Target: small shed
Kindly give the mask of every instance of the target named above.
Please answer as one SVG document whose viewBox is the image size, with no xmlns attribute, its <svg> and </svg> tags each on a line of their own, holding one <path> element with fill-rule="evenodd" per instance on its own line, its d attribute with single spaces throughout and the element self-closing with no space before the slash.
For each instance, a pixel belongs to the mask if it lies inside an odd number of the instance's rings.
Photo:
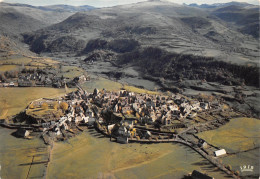
<svg viewBox="0 0 260 179">
<path fill-rule="evenodd" d="M 227 154 L 226 153 L 225 149 L 220 149 L 222 150 L 218 150 L 214 152 L 215 156 L 217 157 L 223 155 Z"/>
</svg>

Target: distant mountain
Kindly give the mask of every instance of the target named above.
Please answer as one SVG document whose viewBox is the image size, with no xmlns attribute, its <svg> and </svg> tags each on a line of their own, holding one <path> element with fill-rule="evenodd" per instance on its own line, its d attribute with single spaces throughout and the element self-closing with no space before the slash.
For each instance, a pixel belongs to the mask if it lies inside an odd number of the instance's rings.
<svg viewBox="0 0 260 179">
<path fill-rule="evenodd" d="M 49 6 L 40 6 L 37 8 L 47 11 L 62 11 L 60 12 L 64 11 L 75 12 L 80 12 L 87 11 L 95 9 L 95 7 L 86 5 L 82 6 L 78 6 L 62 5 L 53 5 Z"/>
<path fill-rule="evenodd" d="M 218 8 L 211 13 L 224 21 L 235 24 L 240 32 L 254 36 L 255 38 L 259 38 L 259 13 L 260 11 L 259 6 L 254 6 L 246 7 L 235 5 L 229 5 L 231 6 L 221 7 L 223 8 Z"/>
<path fill-rule="evenodd" d="M 233 5 L 243 7 L 254 6 L 254 5 L 244 2 L 238 2 L 232 1 L 234 2 L 225 3 L 221 3 L 207 4 L 203 4 L 199 5 L 195 3 L 194 3 L 187 5 L 191 7 L 206 8 L 219 8 L 227 6 L 231 6 Z"/>
<path fill-rule="evenodd" d="M 46 11 L 57 11 L 68 12 L 66 11 L 73 12 L 78 12 L 91 10 L 96 8 L 95 7 L 87 5 L 79 6 L 74 6 L 61 4 L 45 6 L 34 6 L 26 4 L 14 3 L 8 3 L 2 2 L 0 3 L 2 6 L 17 7 L 25 7 L 29 8 L 40 9 Z"/>
<path fill-rule="evenodd" d="M 249 35 L 251 35 L 256 38 L 259 38 L 259 6 L 246 3 L 238 2 L 229 2 L 231 3 L 227 3 L 205 4 L 200 5 L 196 4 L 191 4 L 188 6 L 193 7 L 200 8 L 200 9 L 208 11 L 210 14 L 215 16 L 226 22 L 231 26 L 233 26 L 239 31 L 244 34 Z"/>
<path fill-rule="evenodd" d="M 200 8 L 195 8 L 176 4 L 168 2 L 152 1 L 139 3 L 108 8 L 96 9 L 90 11 L 77 13 L 71 16 L 64 21 L 31 33 L 24 34 L 24 40 L 31 46 L 31 50 L 37 53 L 49 52 L 50 53 L 59 52 L 57 53 L 65 52 L 70 54 L 85 55 L 96 50 L 112 51 L 116 53 L 127 53 L 137 48 L 141 48 L 149 46 L 153 46 L 177 53 L 213 56 L 222 59 L 226 59 L 232 56 L 232 60 L 239 61 L 238 54 L 244 56 L 250 56 L 250 60 L 254 60 L 258 58 L 257 49 L 255 45 L 246 48 L 248 42 L 255 44 L 259 43 L 255 39 L 247 37 L 235 29 L 235 26 L 227 23 L 214 15 L 212 11 L 206 11 Z M 57 42 L 61 43 L 57 47 Z"/>
<path fill-rule="evenodd" d="M 62 21 L 74 13 L 66 11 L 62 12 L 56 11 L 48 11 L 42 10 L 33 6 L 22 4 L 18 4 L 0 3 L 0 33 L 3 34 L 11 36 L 19 36 L 20 33 L 28 32 L 40 29 L 48 26 Z"/>
<path fill-rule="evenodd" d="M 78 6 L 80 7 L 65 5 L 41 6 L 33 6 L 25 4 L 20 4 L 16 3 L 14 4 L 1 2 L 0 5 L 0 33 L 7 35 L 16 36 L 21 33 L 33 31 L 37 30 L 62 21 L 77 12 L 83 11 L 87 11 L 95 8 L 91 6 Z"/>
</svg>

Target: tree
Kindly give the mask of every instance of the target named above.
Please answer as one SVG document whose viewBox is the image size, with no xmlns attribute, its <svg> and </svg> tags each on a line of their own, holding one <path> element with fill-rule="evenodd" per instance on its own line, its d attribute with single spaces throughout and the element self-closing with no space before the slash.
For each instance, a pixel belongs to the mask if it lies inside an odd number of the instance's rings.
<svg viewBox="0 0 260 179">
<path fill-rule="evenodd" d="M 232 169 L 231 165 L 227 165 L 226 167 L 228 170 L 232 170 Z"/>
<path fill-rule="evenodd" d="M 136 112 L 136 117 L 139 121 L 140 118 L 140 115 Z"/>
<path fill-rule="evenodd" d="M 29 106 L 29 109 L 34 109 L 34 106 L 32 102 Z"/>
<path fill-rule="evenodd" d="M 54 102 L 53 105 L 53 109 L 56 110 L 57 110 L 59 106 L 58 102 Z"/>
<path fill-rule="evenodd" d="M 43 103 L 41 106 L 42 109 L 47 110 L 48 108 L 48 104 L 47 103 Z"/>
<path fill-rule="evenodd" d="M 56 110 L 58 111 L 53 112 L 53 116 L 56 118 L 60 118 L 63 114 L 61 110 Z"/>
<path fill-rule="evenodd" d="M 235 171 L 234 175 L 235 174 L 237 176 L 239 176 L 240 172 L 239 171 Z"/>
<path fill-rule="evenodd" d="M 4 73 L 0 73 L 0 80 L 4 82 L 6 81 L 6 77 Z"/>
<path fill-rule="evenodd" d="M 63 111 L 66 111 L 68 108 L 68 104 L 65 102 L 61 102 L 60 107 Z"/>
</svg>

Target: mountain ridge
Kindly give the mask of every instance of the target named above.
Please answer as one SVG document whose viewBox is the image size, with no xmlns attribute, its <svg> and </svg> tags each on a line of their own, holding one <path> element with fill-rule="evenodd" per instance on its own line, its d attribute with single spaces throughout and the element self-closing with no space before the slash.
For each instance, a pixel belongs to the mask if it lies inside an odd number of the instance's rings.
<svg viewBox="0 0 260 179">
<path fill-rule="evenodd" d="M 155 46 L 170 51 L 181 53 L 216 57 L 220 59 L 229 58 L 230 54 L 234 56 L 230 57 L 234 59 L 238 56 L 250 56 L 252 62 L 258 58 L 256 53 L 257 47 L 248 48 L 246 44 L 249 43 L 249 39 L 256 45 L 257 41 L 240 32 L 233 26 L 227 22 L 222 20 L 210 12 L 200 9 L 167 2 L 155 1 L 150 2 L 142 2 L 134 4 L 98 9 L 85 12 L 79 12 L 71 16 L 65 20 L 59 23 L 31 33 L 24 34 L 25 40 L 32 48 L 39 46 L 44 47 L 41 49 L 37 48 L 37 53 L 48 52 L 49 46 L 54 41 L 62 37 L 69 36 L 78 41 L 83 41 L 87 46 L 90 41 L 98 43 L 94 45 L 100 48 L 100 41 L 104 40 L 109 43 L 114 40 L 121 40 L 118 42 L 127 42 L 123 39 L 137 40 L 142 47 L 149 46 Z M 66 47 L 67 51 L 62 51 L 68 53 L 73 54 L 73 50 L 69 50 L 67 42 Z M 78 52 L 74 52 L 74 54 L 81 54 Z M 81 49 L 85 49 L 82 45 Z M 110 50 L 105 48 L 104 50 Z"/>
</svg>

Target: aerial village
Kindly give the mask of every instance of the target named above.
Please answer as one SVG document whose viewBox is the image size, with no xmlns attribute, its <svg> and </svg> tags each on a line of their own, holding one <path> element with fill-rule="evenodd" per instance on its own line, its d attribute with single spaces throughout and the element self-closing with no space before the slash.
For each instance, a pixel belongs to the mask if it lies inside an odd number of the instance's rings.
<svg viewBox="0 0 260 179">
<path fill-rule="evenodd" d="M 94 128 L 99 132 L 108 137 L 113 142 L 124 144 L 132 142 L 145 143 L 154 143 L 175 142 L 184 144 L 189 146 L 211 162 L 230 175 L 234 176 L 238 175 L 229 168 L 221 163 L 218 158 L 227 154 L 227 151 L 212 145 L 201 139 L 195 134 L 199 132 L 215 129 L 227 123 L 233 117 L 242 116 L 224 104 L 220 99 L 206 99 L 198 96 L 192 99 L 180 94 L 161 94 L 155 95 L 134 93 L 122 89 L 116 92 L 109 92 L 104 89 L 100 91 L 95 88 L 92 94 L 82 89 L 77 83 L 78 90 L 67 94 L 61 97 L 52 99 L 41 99 L 31 102 L 25 110 L 13 118 L 1 122 L 2 126 L 18 129 L 16 133 L 17 136 L 29 139 L 35 136 L 39 136 L 44 140 L 45 144 L 50 145 L 54 142 L 59 141 L 63 141 L 80 133 L 90 128 Z"/>
</svg>

